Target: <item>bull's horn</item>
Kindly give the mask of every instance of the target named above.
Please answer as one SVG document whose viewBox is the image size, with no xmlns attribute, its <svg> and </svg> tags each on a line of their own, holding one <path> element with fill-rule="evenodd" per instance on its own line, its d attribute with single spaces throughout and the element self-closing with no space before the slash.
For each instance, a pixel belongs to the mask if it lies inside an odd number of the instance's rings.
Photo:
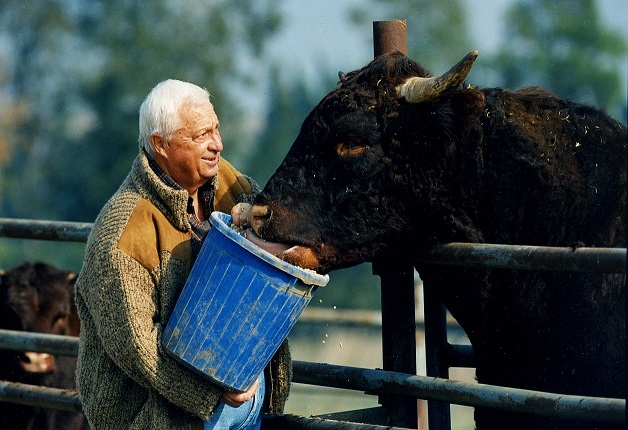
<svg viewBox="0 0 628 430">
<path fill-rule="evenodd" d="M 397 87 L 399 97 L 405 98 L 406 102 L 413 103 L 427 102 L 436 100 L 447 93 L 456 89 L 463 83 L 469 73 L 474 62 L 478 55 L 478 51 L 474 50 L 468 54 L 448 71 L 440 76 L 427 78 L 419 77 L 413 77 L 409 78 L 402 84 Z"/>
</svg>

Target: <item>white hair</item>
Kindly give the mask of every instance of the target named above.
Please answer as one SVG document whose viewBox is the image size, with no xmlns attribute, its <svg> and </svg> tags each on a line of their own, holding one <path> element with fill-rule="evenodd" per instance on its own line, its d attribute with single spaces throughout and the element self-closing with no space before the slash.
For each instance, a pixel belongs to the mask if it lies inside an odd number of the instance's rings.
<svg viewBox="0 0 628 430">
<path fill-rule="evenodd" d="M 205 103 L 210 97 L 209 92 L 205 89 L 191 83 L 172 79 L 168 79 L 156 85 L 147 96 L 140 107 L 139 114 L 139 145 L 144 148 L 152 159 L 156 155 L 150 138 L 153 133 L 157 133 L 167 141 L 171 140 L 172 136 L 181 126 L 180 110 L 184 104 Z"/>
</svg>

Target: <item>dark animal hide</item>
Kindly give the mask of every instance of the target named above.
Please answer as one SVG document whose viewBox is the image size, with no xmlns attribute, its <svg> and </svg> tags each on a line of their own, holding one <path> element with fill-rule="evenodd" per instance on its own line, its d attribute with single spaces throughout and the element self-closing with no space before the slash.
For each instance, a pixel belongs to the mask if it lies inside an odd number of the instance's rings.
<svg viewBox="0 0 628 430">
<path fill-rule="evenodd" d="M 407 256 L 423 246 L 449 242 L 466 242 L 569 247 L 579 243 L 595 247 L 626 247 L 626 127 L 597 109 L 563 100 L 538 87 L 514 91 L 499 89 L 482 89 L 461 85 L 478 53 L 472 53 L 445 75 L 433 79 L 417 64 L 398 53 L 380 57 L 362 69 L 351 73 L 310 112 L 289 152 L 254 204 L 249 221 L 257 234 L 266 240 L 294 245 L 279 256 L 292 263 L 324 273 L 385 256 Z M 624 398 L 626 394 L 625 274 L 610 274 L 425 267 L 415 264 L 427 288 L 432 288 L 466 331 L 472 343 L 477 363 L 477 378 L 482 383 L 544 391 L 591 396 Z M 482 429 L 581 429 L 601 426 L 477 409 L 476 426 Z"/>
<path fill-rule="evenodd" d="M 44 263 L 24 264 L 6 271 L 0 278 L 0 327 L 5 329 L 50 334 L 79 336 L 79 320 L 74 304 L 73 291 L 76 274 L 70 271 L 61 270 Z M 67 389 L 75 389 L 76 358 L 37 353 L 0 350 L 0 379 L 42 386 Z M 0 402 L 0 429 L 57 430 L 88 429 L 87 421 L 82 413 L 43 409 L 23 405 Z"/>
</svg>

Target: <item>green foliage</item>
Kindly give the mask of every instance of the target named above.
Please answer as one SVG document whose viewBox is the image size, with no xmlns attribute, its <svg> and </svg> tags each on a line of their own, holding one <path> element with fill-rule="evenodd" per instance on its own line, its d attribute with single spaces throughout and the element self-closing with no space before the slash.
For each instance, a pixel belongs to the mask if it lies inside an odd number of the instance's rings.
<svg viewBox="0 0 628 430">
<path fill-rule="evenodd" d="M 355 267 L 338 270 L 330 273 L 330 280 L 326 287 L 318 289 L 314 297 L 316 300 L 310 305 L 314 307 L 355 309 L 376 310 L 381 310 L 381 282 L 380 277 L 374 275 L 372 269 L 372 263 L 364 263 Z"/>
<path fill-rule="evenodd" d="M 531 85 L 545 87 L 561 97 L 607 109 L 610 114 L 625 122 L 626 102 L 622 89 L 626 79 L 618 74 L 628 49 L 628 44 L 620 34 L 604 25 L 599 12 L 599 2 L 592 0 L 555 1 L 551 0 L 521 0 L 511 7 L 507 16 L 507 35 L 498 54 L 489 61 L 493 70 L 500 78 L 503 86 L 513 89 Z"/>
<path fill-rule="evenodd" d="M 327 77 L 314 89 L 310 88 L 302 79 L 289 82 L 280 82 L 278 67 L 274 67 L 269 75 L 269 90 L 270 96 L 263 121 L 264 126 L 262 130 L 257 136 L 252 150 L 248 155 L 244 170 L 263 186 L 274 172 L 285 156 L 292 143 L 297 137 L 301 124 L 307 115 L 325 94 L 335 87 L 337 79 L 332 79 L 332 74 L 326 71 L 321 70 L 321 76 Z"/>
<path fill-rule="evenodd" d="M 8 76 L 0 88 L 10 103 L 25 102 L 27 115 L 20 123 L 9 124 L 7 132 L 11 137 L 2 174 L 6 179 L 0 189 L 3 216 L 89 221 L 94 219 L 100 208 L 124 178 L 137 151 L 137 111 L 144 96 L 159 81 L 169 78 L 187 80 L 206 87 L 211 91 L 215 106 L 229 134 L 224 140 L 243 143 L 236 125 L 242 116 L 242 108 L 226 84 L 245 86 L 255 84 L 253 71 L 242 69 L 239 60 L 242 55 L 253 57 L 259 54 L 265 40 L 277 30 L 280 22 L 277 2 L 246 0 L 231 2 L 209 2 L 175 3 L 164 0 L 145 2 L 131 1 L 24 2 L 17 0 L 4 0 L 0 34 L 13 42 L 12 69 L 5 70 Z"/>
<path fill-rule="evenodd" d="M 85 243 L 66 242 L 44 241 L 24 239 L 0 238 L 0 270 L 4 270 L 19 265 L 25 261 L 35 262 L 40 261 L 52 264 L 58 267 L 79 272 L 82 265 L 85 248 Z"/>
<path fill-rule="evenodd" d="M 0 44 L 5 41 L 12 49 L 0 52 L 0 89 L 0 109 L 4 120 L 0 122 L 0 216 L 4 217 L 74 221 L 93 221 L 100 209 L 125 177 L 137 152 L 137 111 L 149 89 L 162 80 L 172 78 L 190 81 L 209 89 L 223 126 L 227 157 L 247 145 L 238 125 L 243 115 L 242 106 L 232 92 L 232 87 L 250 88 L 257 84 L 254 70 L 243 67 L 242 58 L 254 58 L 259 55 L 266 40 L 278 30 L 280 23 L 279 2 L 258 0 L 175 2 L 164 0 L 139 1 L 115 0 L 79 0 L 60 2 L 26 2 L 19 0 L 1 0 Z M 51 260 L 48 246 L 35 244 L 30 251 L 17 241 L 0 244 L 0 253 L 14 261 L 38 259 Z M 80 253 L 68 251 L 74 258 Z"/>
</svg>

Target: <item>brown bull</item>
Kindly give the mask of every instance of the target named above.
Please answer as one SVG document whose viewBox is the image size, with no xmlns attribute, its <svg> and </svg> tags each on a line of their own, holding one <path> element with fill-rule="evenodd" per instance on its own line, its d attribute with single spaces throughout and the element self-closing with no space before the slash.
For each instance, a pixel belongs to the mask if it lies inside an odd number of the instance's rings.
<svg viewBox="0 0 628 430">
<path fill-rule="evenodd" d="M 472 52 L 443 76 L 431 77 L 422 67 L 399 53 L 381 56 L 362 69 L 341 77 L 341 83 L 310 112 L 287 156 L 254 203 L 249 221 L 256 233 L 264 239 L 291 246 L 279 256 L 292 263 L 323 273 L 390 255 L 411 255 L 418 247 L 447 242 L 464 242 L 551 246 L 626 247 L 626 127 L 597 109 L 562 100 L 539 88 L 510 91 L 498 88 L 482 89 L 462 85 L 478 53 Z M 415 264 L 422 278 L 436 291 L 469 336 L 476 356 L 478 380 L 483 383 L 568 394 L 622 398 L 626 395 L 625 274 L 610 274 L 425 267 Z M 479 429 L 581 429 L 602 426 L 478 409 L 475 418 Z"/>
<path fill-rule="evenodd" d="M 0 328 L 11 330 L 60 335 L 79 336 L 79 320 L 74 304 L 73 288 L 77 276 L 74 272 L 62 270 L 45 263 L 25 263 L 6 271 L 0 277 Z M 0 379 L 28 384 L 58 388 L 71 389 L 76 387 L 75 380 L 76 358 L 59 356 L 43 353 L 0 350 Z M 48 410 L 22 405 L 0 402 L 0 428 L 8 430 L 64 430 L 87 429 L 87 422 L 82 413 Z"/>
</svg>

